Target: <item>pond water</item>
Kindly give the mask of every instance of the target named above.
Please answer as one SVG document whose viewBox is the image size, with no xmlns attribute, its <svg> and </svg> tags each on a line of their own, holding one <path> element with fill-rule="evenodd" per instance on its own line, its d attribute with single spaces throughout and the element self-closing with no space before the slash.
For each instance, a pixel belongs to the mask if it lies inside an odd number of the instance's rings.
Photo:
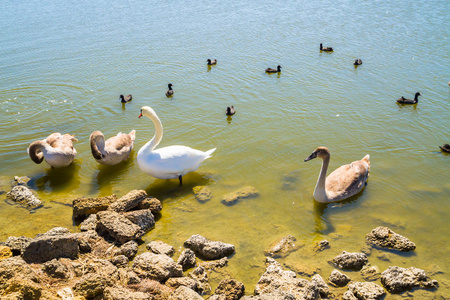
<svg viewBox="0 0 450 300">
<path fill-rule="evenodd" d="M 422 268 L 441 283 L 438 291 L 415 291 L 412 295 L 434 297 L 449 294 L 450 248 L 448 241 L 450 209 L 449 155 L 441 152 L 438 146 L 449 142 L 450 63 L 449 28 L 450 5 L 449 1 L 333 1 L 233 1 L 182 1 L 132 1 L 113 3 L 107 1 L 63 3 L 51 1 L 1 1 L 0 6 L 0 50 L 0 162 L 2 189 L 0 208 L 0 240 L 21 235 L 32 237 L 59 225 L 78 231 L 72 219 L 72 199 L 85 196 L 123 195 L 134 189 L 142 189 L 162 201 L 163 209 L 154 229 L 144 236 L 140 251 L 152 240 L 163 240 L 181 251 L 183 242 L 194 234 L 236 245 L 236 253 L 230 260 L 225 272 L 246 285 L 246 294 L 251 294 L 265 267 L 264 250 L 274 241 L 291 233 L 302 245 L 301 249 L 279 261 L 303 277 L 316 273 L 327 279 L 333 268 L 328 261 L 343 251 L 360 251 L 365 242 L 364 236 L 377 226 L 386 226 L 416 242 L 417 250 L 405 254 L 374 250 L 368 260 L 382 271 L 391 265 Z M 216 152 L 195 172 L 184 176 L 182 188 L 176 180 L 156 179 L 140 171 L 136 161 L 137 151 L 154 135 L 154 125 L 146 118 L 137 119 L 143 105 L 152 106 L 164 125 L 164 135 L 160 146 L 185 145 L 205 151 L 217 147 Z M 312 196 L 320 168 L 320 159 L 303 162 L 317 146 L 326 146 L 332 151 L 329 171 L 370 154 L 371 164 L 370 179 L 363 192 L 343 202 L 325 205 L 317 203 Z M 27 155 L 27 147 L 32 141 L 44 138 L 54 132 L 76 134 L 78 155 L 70 167 L 55 170 L 45 163 L 36 166 Z M 135 149 L 127 162 L 111 167 L 100 166 L 92 157 L 89 146 L 89 134 L 98 129 L 107 137 L 136 129 Z M 44 207 L 32 212 L 4 201 L 14 175 L 31 177 L 30 185 L 44 203 Z M 223 196 L 246 185 L 255 186 L 260 196 L 227 207 L 220 202 Z M 211 190 L 213 198 L 204 204 L 196 200 L 192 187 L 206 184 Z M 417 105 L 401 106 L 395 102 L 401 95 L 411 99 L 417 91 L 422 94 Z M 331 248 L 315 255 L 311 248 L 322 239 L 330 240 Z M 133 94 L 133 101 L 122 106 L 119 94 Z M 268 75 L 263 70 L 282 65 L 282 73 Z M 233 104 L 238 113 L 228 119 L 224 109 Z M 165 96 L 168 82 L 173 84 L 175 95 L 171 99 Z M 333 53 L 319 52 L 319 43 L 334 47 Z M 212 274 L 213 289 L 224 274 Z M 219 60 L 216 66 L 206 67 L 207 58 Z M 363 280 L 358 272 L 347 272 L 355 280 Z M 357 67 L 352 64 L 357 57 L 364 63 Z"/>
</svg>

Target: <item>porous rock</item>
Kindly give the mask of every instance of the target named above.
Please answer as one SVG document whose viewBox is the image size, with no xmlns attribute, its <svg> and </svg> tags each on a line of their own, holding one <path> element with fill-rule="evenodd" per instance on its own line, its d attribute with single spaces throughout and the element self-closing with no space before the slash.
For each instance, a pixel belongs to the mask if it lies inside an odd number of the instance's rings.
<svg viewBox="0 0 450 300">
<path fill-rule="evenodd" d="M 34 282 L 39 282 L 39 278 L 26 262 L 19 256 L 9 258 L 0 261 L 0 290 L 5 289 L 8 285 L 8 281 L 12 278 L 16 276 L 20 276 L 21 278 L 28 279 Z"/>
<path fill-rule="evenodd" d="M 245 290 L 244 284 L 234 279 L 229 278 L 221 281 L 217 287 L 215 291 L 216 296 L 217 295 L 224 295 L 226 300 L 237 300 L 241 298 L 244 294 Z"/>
<path fill-rule="evenodd" d="M 153 197 L 147 197 L 147 198 L 143 200 L 138 204 L 138 208 L 141 209 L 149 209 L 154 215 L 158 213 L 162 210 L 162 206 L 160 201 L 157 199 Z"/>
<path fill-rule="evenodd" d="M 172 246 L 165 243 L 161 241 L 153 241 L 146 245 L 146 249 L 156 254 L 164 254 L 168 256 L 173 256 L 174 252 L 174 248 Z"/>
<path fill-rule="evenodd" d="M 204 261 L 199 263 L 199 266 L 203 267 L 207 270 L 212 270 L 226 266 L 228 262 L 228 258 L 226 257 L 224 257 L 218 260 L 206 261 Z"/>
<path fill-rule="evenodd" d="M 125 255 L 117 255 L 119 256 L 115 256 L 111 259 L 110 260 L 112 264 L 119 268 L 123 268 L 128 266 L 129 260 Z"/>
<path fill-rule="evenodd" d="M 35 282 L 28 279 L 18 278 L 14 278 L 10 280 L 9 279 L 7 287 L 4 289 L 1 299 L 54 299 L 57 297 L 44 297 L 45 292 L 41 286 Z"/>
<path fill-rule="evenodd" d="M 13 254 L 11 250 L 8 246 L 0 246 L 0 261 L 11 257 L 13 256 Z"/>
<path fill-rule="evenodd" d="M 140 227 L 140 231 L 138 234 L 138 238 L 142 236 L 148 231 L 155 225 L 155 220 L 153 215 L 150 210 L 146 209 L 141 209 L 143 210 L 137 210 L 124 213 L 123 215 L 132 222 Z"/>
<path fill-rule="evenodd" d="M 344 251 L 339 255 L 337 256 L 332 260 L 332 263 L 341 269 L 343 269 L 360 270 L 364 265 L 368 263 L 368 261 L 367 257 L 364 253 L 354 252 L 353 253 Z"/>
<path fill-rule="evenodd" d="M 384 289 L 380 286 L 374 283 L 370 282 L 353 282 L 349 284 L 348 289 L 349 290 L 344 293 L 343 298 L 345 300 L 374 300 L 381 299 L 386 293 Z"/>
<path fill-rule="evenodd" d="M 19 177 L 20 176 L 15 176 L 14 179 L 13 186 L 19 185 L 23 185 L 26 186 L 31 179 L 27 176 L 23 176 Z"/>
<path fill-rule="evenodd" d="M 146 190 L 132 190 L 125 195 L 120 198 L 109 206 L 108 209 L 117 212 L 124 212 L 129 211 L 139 205 L 139 203 L 148 197 L 146 192 L 144 191 Z"/>
<path fill-rule="evenodd" d="M 168 278 L 173 277 L 181 277 L 183 273 L 181 265 L 174 262 L 173 259 L 166 255 L 162 254 L 155 254 L 151 252 L 146 252 L 137 256 L 134 260 L 132 267 L 133 271 L 141 278 L 147 278 L 159 281 L 160 282 L 165 282 Z"/>
<path fill-rule="evenodd" d="M 363 278 L 367 281 L 374 281 L 379 279 L 380 277 L 380 271 L 378 267 L 377 266 L 373 266 L 369 264 L 366 264 L 361 270 L 361 274 Z"/>
<path fill-rule="evenodd" d="M 120 246 L 121 247 L 113 251 L 113 255 L 115 256 L 119 255 L 123 255 L 130 259 L 135 256 L 138 250 L 138 244 L 136 241 L 132 240 L 128 242 L 127 242 Z"/>
<path fill-rule="evenodd" d="M 209 283 L 209 279 L 206 270 L 202 267 L 198 267 L 193 270 L 193 271 L 189 273 L 189 277 L 193 279 L 197 282 L 197 290 L 201 295 L 208 294 L 210 293 L 211 289 L 211 287 Z"/>
<path fill-rule="evenodd" d="M 32 192 L 32 191 L 25 186 L 21 185 L 18 185 L 14 187 L 13 186 L 12 190 L 7 193 L 7 198 L 19 203 L 23 204 L 30 208 L 37 208 L 41 206 L 42 206 L 42 204 L 41 200 L 36 197 Z"/>
<path fill-rule="evenodd" d="M 88 197 L 78 198 L 73 200 L 73 218 L 77 219 L 86 217 L 92 214 L 96 214 L 97 212 L 106 210 L 109 206 L 111 204 L 117 200 L 116 194 L 111 196 L 101 197 Z"/>
<path fill-rule="evenodd" d="M 101 211 L 97 213 L 98 218 L 97 231 L 101 234 L 107 234 L 121 244 L 136 239 L 140 237 L 144 234 L 141 229 L 141 227 L 135 224 L 124 216 L 116 212 L 112 211 Z"/>
<path fill-rule="evenodd" d="M 77 234 L 67 233 L 69 234 L 45 234 L 37 237 L 31 240 L 30 242 L 25 248 L 22 255 L 23 259 L 29 263 L 42 263 L 51 260 L 55 258 L 65 258 L 76 259 L 79 251 L 78 244 Z"/>
<path fill-rule="evenodd" d="M 171 300 L 203 300 L 203 298 L 197 293 L 189 288 L 184 286 L 180 286 L 170 295 L 168 299 Z"/>
<path fill-rule="evenodd" d="M 327 280 L 333 285 L 337 287 L 342 287 L 348 284 L 351 280 L 351 278 L 345 274 L 344 274 L 339 271 L 335 269 L 334 269 Z"/>
<path fill-rule="evenodd" d="M 82 277 L 83 278 L 74 285 L 73 290 L 75 295 L 83 296 L 87 298 L 92 298 L 103 293 L 103 292 L 108 285 L 108 280 L 102 276 L 97 274 L 90 273 Z"/>
<path fill-rule="evenodd" d="M 411 267 L 406 269 L 396 266 L 391 266 L 381 274 L 381 282 L 388 291 L 392 293 L 400 293 L 407 290 L 418 287 L 427 289 L 431 288 L 435 288 L 438 286 L 438 282 L 435 280 L 429 280 L 429 279 L 425 271 L 417 268 Z"/>
<path fill-rule="evenodd" d="M 103 295 L 101 299 L 106 300 L 130 300 L 128 299 L 137 300 L 150 300 L 155 299 L 153 296 L 147 293 L 138 291 L 134 291 L 126 288 L 112 287 L 106 287 L 103 292 Z"/>
<path fill-rule="evenodd" d="M 22 254 L 26 247 L 30 243 L 32 239 L 31 238 L 22 236 L 18 237 L 10 236 L 6 241 L 6 246 L 8 246 L 14 254 L 19 255 L 17 254 Z"/>
<path fill-rule="evenodd" d="M 177 262 L 179 264 L 182 266 L 183 270 L 184 271 L 195 266 L 196 266 L 196 257 L 194 252 L 190 249 L 185 249 L 181 254 Z"/>
<path fill-rule="evenodd" d="M 233 192 L 226 195 L 222 198 L 221 202 L 226 205 L 232 205 L 238 202 L 239 200 L 258 196 L 258 192 L 257 192 L 256 188 L 255 188 L 251 186 L 246 186 L 234 192 Z"/>
<path fill-rule="evenodd" d="M 185 286 L 195 291 L 196 290 L 198 289 L 197 281 L 192 278 L 186 277 L 172 277 L 174 278 L 170 278 L 166 281 L 165 285 L 171 288 L 176 289 L 181 286 Z"/>
<path fill-rule="evenodd" d="M 268 249 L 266 249 L 264 254 L 271 257 L 276 258 L 281 258 L 285 257 L 299 248 L 298 244 L 295 243 L 296 239 L 296 238 L 291 235 L 290 235 L 283 237 L 275 241 L 270 245 Z"/>
<path fill-rule="evenodd" d="M 50 276 L 56 278 L 64 278 L 62 279 L 70 278 L 71 274 L 69 268 L 63 263 L 60 260 L 54 259 L 51 260 L 46 262 L 42 265 L 42 269 Z"/>
<path fill-rule="evenodd" d="M 199 255 L 208 260 L 220 259 L 220 258 L 231 255 L 236 251 L 234 245 L 225 243 L 218 241 L 211 241 L 204 237 L 197 234 L 192 236 L 184 242 L 185 247 L 189 248 L 194 251 L 198 255 Z"/>
<path fill-rule="evenodd" d="M 80 231 L 84 231 L 95 230 L 97 225 L 98 220 L 96 214 L 91 214 L 84 220 L 80 223 Z"/>
<path fill-rule="evenodd" d="M 373 245 L 384 248 L 390 248 L 395 249 L 401 251 L 410 251 L 416 248 L 415 244 L 405 237 L 396 233 L 387 227 L 379 226 L 366 235 L 366 240 Z"/>
</svg>

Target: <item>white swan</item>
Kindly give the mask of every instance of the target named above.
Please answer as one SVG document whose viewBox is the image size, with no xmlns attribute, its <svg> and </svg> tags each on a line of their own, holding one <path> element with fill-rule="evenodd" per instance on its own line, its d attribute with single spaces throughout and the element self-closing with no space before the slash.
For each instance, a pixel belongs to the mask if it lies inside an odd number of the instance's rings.
<svg viewBox="0 0 450 300">
<path fill-rule="evenodd" d="M 370 165 L 370 157 L 368 154 L 362 159 L 340 167 L 334 171 L 327 177 L 326 176 L 328 166 L 330 159 L 330 152 L 328 148 L 324 147 L 317 147 L 309 157 L 305 159 L 305 162 L 318 157 L 323 159 L 321 171 L 313 194 L 316 201 L 324 203 L 327 203 L 340 201 L 350 197 L 360 192 L 364 187 L 369 175 Z"/>
<path fill-rule="evenodd" d="M 182 183 L 182 176 L 190 172 L 197 170 L 203 161 L 212 156 L 210 155 L 217 149 L 214 148 L 205 152 L 185 146 L 178 145 L 170 146 L 154 150 L 161 141 L 163 134 L 163 128 L 160 120 L 152 108 L 148 106 L 143 106 L 141 110 L 139 117 L 145 116 L 152 120 L 155 126 L 155 134 L 152 139 L 148 142 L 139 150 L 137 158 L 139 168 L 144 172 L 154 177 L 162 179 L 169 179 L 178 178 L 181 186 Z"/>
<path fill-rule="evenodd" d="M 94 131 L 90 136 L 90 145 L 92 154 L 98 163 L 106 165 L 114 165 L 126 160 L 129 156 L 131 152 L 135 138 L 135 130 L 132 130 L 129 134 L 121 133 L 121 132 L 105 141 L 103 133 L 99 131 Z"/>
<path fill-rule="evenodd" d="M 46 162 L 53 167 L 64 167 L 70 165 L 73 161 L 77 153 L 73 146 L 73 142 L 76 142 L 77 140 L 73 135 L 67 134 L 62 135 L 58 132 L 50 135 L 45 139 L 32 142 L 29 146 L 27 150 L 30 157 L 35 163 L 39 164 L 45 159 Z"/>
</svg>

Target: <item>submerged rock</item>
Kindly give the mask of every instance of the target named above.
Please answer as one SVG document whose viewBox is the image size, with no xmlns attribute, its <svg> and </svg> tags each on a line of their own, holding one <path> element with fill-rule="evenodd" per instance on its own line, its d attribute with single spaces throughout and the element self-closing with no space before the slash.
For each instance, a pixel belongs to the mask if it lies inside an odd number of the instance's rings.
<svg viewBox="0 0 450 300">
<path fill-rule="evenodd" d="M 415 244 L 405 237 L 394 232 L 387 227 L 380 226 L 374 229 L 366 235 L 366 240 L 373 245 L 380 247 L 386 248 L 390 248 L 402 251 L 410 251 L 416 248 Z"/>
<path fill-rule="evenodd" d="M 427 288 L 425 289 L 434 288 L 438 287 L 438 282 L 435 280 L 429 280 L 429 279 L 424 270 L 412 267 L 407 269 L 396 266 L 391 266 L 381 274 L 381 282 L 388 291 L 392 293 L 399 293 L 416 287 Z"/>
<path fill-rule="evenodd" d="M 382 287 L 374 283 L 368 282 L 351 282 L 348 287 L 348 291 L 344 293 L 343 298 L 345 300 L 374 300 L 381 299 L 386 293 Z"/>
<path fill-rule="evenodd" d="M 193 188 L 193 191 L 197 200 L 200 202 L 204 202 L 208 201 L 212 198 L 210 189 L 206 186 L 197 186 Z"/>
<path fill-rule="evenodd" d="M 361 273 L 362 277 L 367 281 L 374 281 L 379 279 L 381 274 L 379 268 L 376 266 L 371 266 L 369 263 L 362 268 Z"/>
<path fill-rule="evenodd" d="M 207 270 L 214 270 L 218 268 L 221 268 L 226 266 L 228 262 L 228 258 L 226 257 L 224 257 L 218 260 L 206 261 L 200 263 L 199 266 L 203 267 Z"/>
<path fill-rule="evenodd" d="M 32 192 L 32 191 L 25 186 L 21 185 L 20 185 L 13 187 L 12 190 L 7 193 L 7 198 L 12 200 L 21 204 L 23 204 L 30 208 L 37 208 L 42 206 L 42 204 L 41 200 L 36 197 Z"/>
<path fill-rule="evenodd" d="M 222 198 L 221 202 L 226 205 L 232 205 L 238 202 L 239 200 L 258 196 L 258 192 L 257 192 L 256 188 L 255 188 L 251 186 L 246 186 L 234 192 L 233 192 L 226 195 Z"/>
<path fill-rule="evenodd" d="M 342 287 L 348 284 L 351 280 L 351 278 L 345 274 L 344 274 L 339 271 L 335 269 L 334 269 L 327 280 L 333 285 L 337 287 Z"/>
<path fill-rule="evenodd" d="M 184 242 L 185 247 L 189 248 L 199 255 L 208 260 L 220 259 L 220 258 L 231 255 L 236 251 L 234 245 L 225 243 L 218 241 L 211 241 L 204 237 L 197 234 L 192 236 Z"/>
<path fill-rule="evenodd" d="M 315 245 L 313 250 L 316 252 L 319 252 L 324 250 L 330 248 L 329 242 L 327 240 L 323 240 L 319 242 Z"/>
<path fill-rule="evenodd" d="M 291 235 L 289 235 L 280 239 L 279 239 L 271 244 L 268 249 L 265 250 L 264 254 L 271 257 L 276 258 L 281 258 L 285 257 L 299 248 L 299 245 L 295 243 L 296 239 L 296 238 Z"/>
<path fill-rule="evenodd" d="M 344 251 L 339 255 L 337 256 L 332 260 L 332 263 L 341 269 L 343 269 L 360 270 L 364 265 L 368 263 L 368 261 L 367 256 L 363 253 L 354 252 L 352 253 Z"/>
<path fill-rule="evenodd" d="M 116 194 L 111 196 L 101 197 L 88 197 L 78 198 L 73 200 L 73 218 L 75 219 L 84 218 L 92 214 L 96 214 L 97 212 L 106 210 L 109 206 L 111 204 L 117 200 Z"/>
<path fill-rule="evenodd" d="M 31 179 L 27 176 L 23 176 L 19 177 L 20 176 L 16 176 L 15 175 L 13 184 L 14 186 L 18 185 L 22 185 L 26 186 Z"/>
</svg>

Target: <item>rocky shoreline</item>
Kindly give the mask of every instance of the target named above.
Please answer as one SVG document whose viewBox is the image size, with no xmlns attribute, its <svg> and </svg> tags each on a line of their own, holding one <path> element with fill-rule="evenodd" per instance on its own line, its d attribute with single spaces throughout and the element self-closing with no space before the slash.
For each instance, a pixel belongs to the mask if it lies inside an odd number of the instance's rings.
<svg viewBox="0 0 450 300">
<path fill-rule="evenodd" d="M 214 270 L 225 268 L 236 251 L 235 246 L 221 241 L 213 241 L 195 233 L 184 242 L 184 249 L 176 260 L 174 247 L 162 241 L 152 241 L 146 245 L 146 251 L 137 256 L 140 238 L 155 226 L 155 217 L 162 209 L 161 201 L 148 195 L 142 190 L 134 190 L 119 198 L 114 196 L 73 199 L 73 218 L 80 223 L 80 232 L 73 233 L 62 227 L 57 227 L 33 238 L 11 236 L 4 242 L 0 242 L 0 299 L 106 299 L 110 300 L 135 299 L 208 299 L 214 300 L 285 299 L 382 299 L 388 295 L 421 289 L 436 289 L 439 285 L 437 281 L 429 278 L 423 269 L 391 266 L 382 272 L 370 264 L 369 259 L 365 253 L 344 251 L 329 261 L 335 268 L 327 278 L 315 273 L 310 280 L 299 278 L 295 271 L 285 270 L 278 260 L 299 249 L 295 237 L 289 235 L 273 242 L 264 253 L 266 257 L 266 269 L 255 286 L 254 291 L 246 291 L 243 283 L 225 275 L 213 292 L 207 275 Z M 366 235 L 367 247 L 399 251 L 414 251 L 416 246 L 412 241 L 386 227 L 379 226 Z M 26 181 L 16 177 L 16 184 L 8 195 L 9 199 L 30 208 L 41 207 L 39 201 L 26 186 Z M 252 187 L 245 187 L 223 197 L 222 204 L 231 205 L 247 197 L 255 197 L 259 193 Z M 207 187 L 198 187 L 193 190 L 199 201 L 206 201 L 210 193 Z M 351 270 L 360 272 L 367 281 L 363 282 L 352 281 L 351 275 L 344 273 Z M 314 251 L 321 252 L 330 248 L 329 241 L 323 240 L 316 244 Z M 380 279 L 381 285 L 371 282 Z"/>
</svg>

